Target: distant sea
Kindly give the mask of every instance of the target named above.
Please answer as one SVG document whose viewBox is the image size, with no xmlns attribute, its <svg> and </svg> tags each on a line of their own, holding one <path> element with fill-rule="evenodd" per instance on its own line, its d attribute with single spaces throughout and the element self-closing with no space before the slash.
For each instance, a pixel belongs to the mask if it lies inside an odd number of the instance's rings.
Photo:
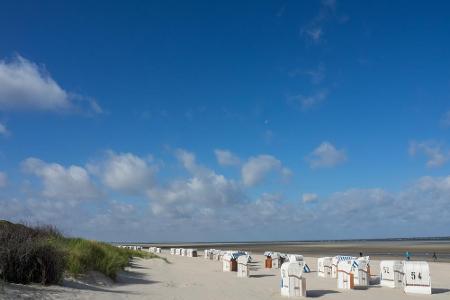
<svg viewBox="0 0 450 300">
<path fill-rule="evenodd" d="M 139 245 L 145 247 L 156 246 L 164 248 L 180 247 L 191 248 L 195 248 L 199 250 L 210 248 L 221 249 L 235 249 L 244 250 L 259 254 L 265 251 L 277 251 L 285 253 L 296 253 L 312 257 L 323 256 L 347 255 L 359 256 L 360 251 L 364 255 L 368 255 L 376 259 L 394 258 L 397 259 L 404 258 L 405 252 L 409 252 L 413 260 L 431 260 L 435 252 L 439 261 L 450 261 L 450 237 L 415 237 L 413 238 L 364 239 L 330 240 L 279 241 L 256 241 L 212 242 L 147 242 L 125 243 L 113 243 L 116 244 Z"/>
</svg>

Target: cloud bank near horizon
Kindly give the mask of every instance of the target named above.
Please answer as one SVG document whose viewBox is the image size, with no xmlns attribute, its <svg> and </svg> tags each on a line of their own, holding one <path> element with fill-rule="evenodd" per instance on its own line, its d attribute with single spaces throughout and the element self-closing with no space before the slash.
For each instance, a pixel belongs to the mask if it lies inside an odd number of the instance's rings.
<svg viewBox="0 0 450 300">
<path fill-rule="evenodd" d="M 173 161 L 161 164 L 151 155 L 141 156 L 131 153 L 120 153 L 108 151 L 99 159 L 88 162 L 84 165 L 64 165 L 35 158 L 27 158 L 21 164 L 21 182 L 12 183 L 3 172 L 0 181 L 2 189 L 0 218 L 10 220 L 54 224 L 69 234 L 111 241 L 177 241 L 311 239 L 445 235 L 450 222 L 450 212 L 444 208 L 450 205 L 450 176 L 436 177 L 425 176 L 417 179 L 401 191 L 393 192 L 379 188 L 352 188 L 319 197 L 318 193 L 304 193 L 300 199 L 290 199 L 281 186 L 269 191 L 266 187 L 276 182 L 286 167 L 275 157 L 265 154 L 253 156 L 246 159 L 235 157 L 242 161 L 241 172 L 236 176 L 226 176 L 213 169 L 198 162 L 195 154 L 184 149 L 173 150 Z M 163 176 L 166 168 L 179 167 L 183 172 L 175 177 Z M 263 187 L 255 183 L 265 182 Z M 13 190 L 21 191 L 17 195 Z"/>
</svg>

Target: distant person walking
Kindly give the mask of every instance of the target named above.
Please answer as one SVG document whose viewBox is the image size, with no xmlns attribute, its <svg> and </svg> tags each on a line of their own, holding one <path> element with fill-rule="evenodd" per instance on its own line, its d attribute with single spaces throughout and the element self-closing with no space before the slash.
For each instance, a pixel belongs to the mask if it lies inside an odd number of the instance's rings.
<svg viewBox="0 0 450 300">
<path fill-rule="evenodd" d="M 434 261 L 437 261 L 437 257 L 436 252 L 434 252 L 432 257 Z"/>
<path fill-rule="evenodd" d="M 363 257 L 363 252 L 360 252 L 359 255 L 361 257 Z"/>
<path fill-rule="evenodd" d="M 411 257 L 410 253 L 409 252 L 408 250 L 406 253 L 405 251 L 405 258 L 409 261 Z"/>
</svg>

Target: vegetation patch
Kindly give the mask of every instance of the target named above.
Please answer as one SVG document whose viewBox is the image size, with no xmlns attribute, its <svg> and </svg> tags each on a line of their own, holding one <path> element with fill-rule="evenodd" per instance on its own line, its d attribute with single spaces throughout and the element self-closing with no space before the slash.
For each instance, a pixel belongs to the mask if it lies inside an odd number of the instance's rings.
<svg viewBox="0 0 450 300">
<path fill-rule="evenodd" d="M 32 283 L 50 284 L 60 282 L 66 272 L 74 276 L 90 271 L 98 271 L 115 280 L 119 271 L 125 268 L 133 257 L 150 258 L 158 258 L 155 254 L 116 247 L 106 243 L 78 238 L 66 238 L 52 226 L 39 226 L 31 227 L 6 221 L 0 221 L 0 278 L 8 282 L 27 284 Z"/>
</svg>

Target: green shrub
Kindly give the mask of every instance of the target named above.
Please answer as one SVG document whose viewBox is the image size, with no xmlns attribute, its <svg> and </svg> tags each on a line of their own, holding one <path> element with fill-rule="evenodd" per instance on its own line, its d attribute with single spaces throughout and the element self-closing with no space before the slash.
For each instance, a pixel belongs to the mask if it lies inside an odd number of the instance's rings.
<svg viewBox="0 0 450 300">
<path fill-rule="evenodd" d="M 49 226 L 28 227 L 21 224 L 15 224 L 5 221 L 0 221 L 0 277 L 9 282 L 22 283 L 29 283 L 33 282 L 47 284 L 59 282 L 65 271 L 75 276 L 90 271 L 98 271 L 115 280 L 119 271 L 124 269 L 129 263 L 132 257 L 151 258 L 159 257 L 151 253 L 119 248 L 106 243 L 78 238 L 66 238 L 53 227 Z"/>
<path fill-rule="evenodd" d="M 64 238 L 57 241 L 61 248 L 65 249 L 67 256 L 67 271 L 74 276 L 91 270 L 100 272 L 113 279 L 115 279 L 117 272 L 124 269 L 129 263 L 132 257 L 152 258 L 157 256 L 150 253 L 119 248 L 105 243 L 77 238 Z"/>
<path fill-rule="evenodd" d="M 35 282 L 44 284 L 55 283 L 59 282 L 62 277 L 65 267 L 65 256 L 62 250 L 47 241 L 60 235 L 54 229 L 48 230 L 43 227 L 33 229 L 20 224 L 19 225 L 4 221 L 0 221 L 0 277 L 4 280 L 16 283 L 28 283 Z"/>
</svg>

